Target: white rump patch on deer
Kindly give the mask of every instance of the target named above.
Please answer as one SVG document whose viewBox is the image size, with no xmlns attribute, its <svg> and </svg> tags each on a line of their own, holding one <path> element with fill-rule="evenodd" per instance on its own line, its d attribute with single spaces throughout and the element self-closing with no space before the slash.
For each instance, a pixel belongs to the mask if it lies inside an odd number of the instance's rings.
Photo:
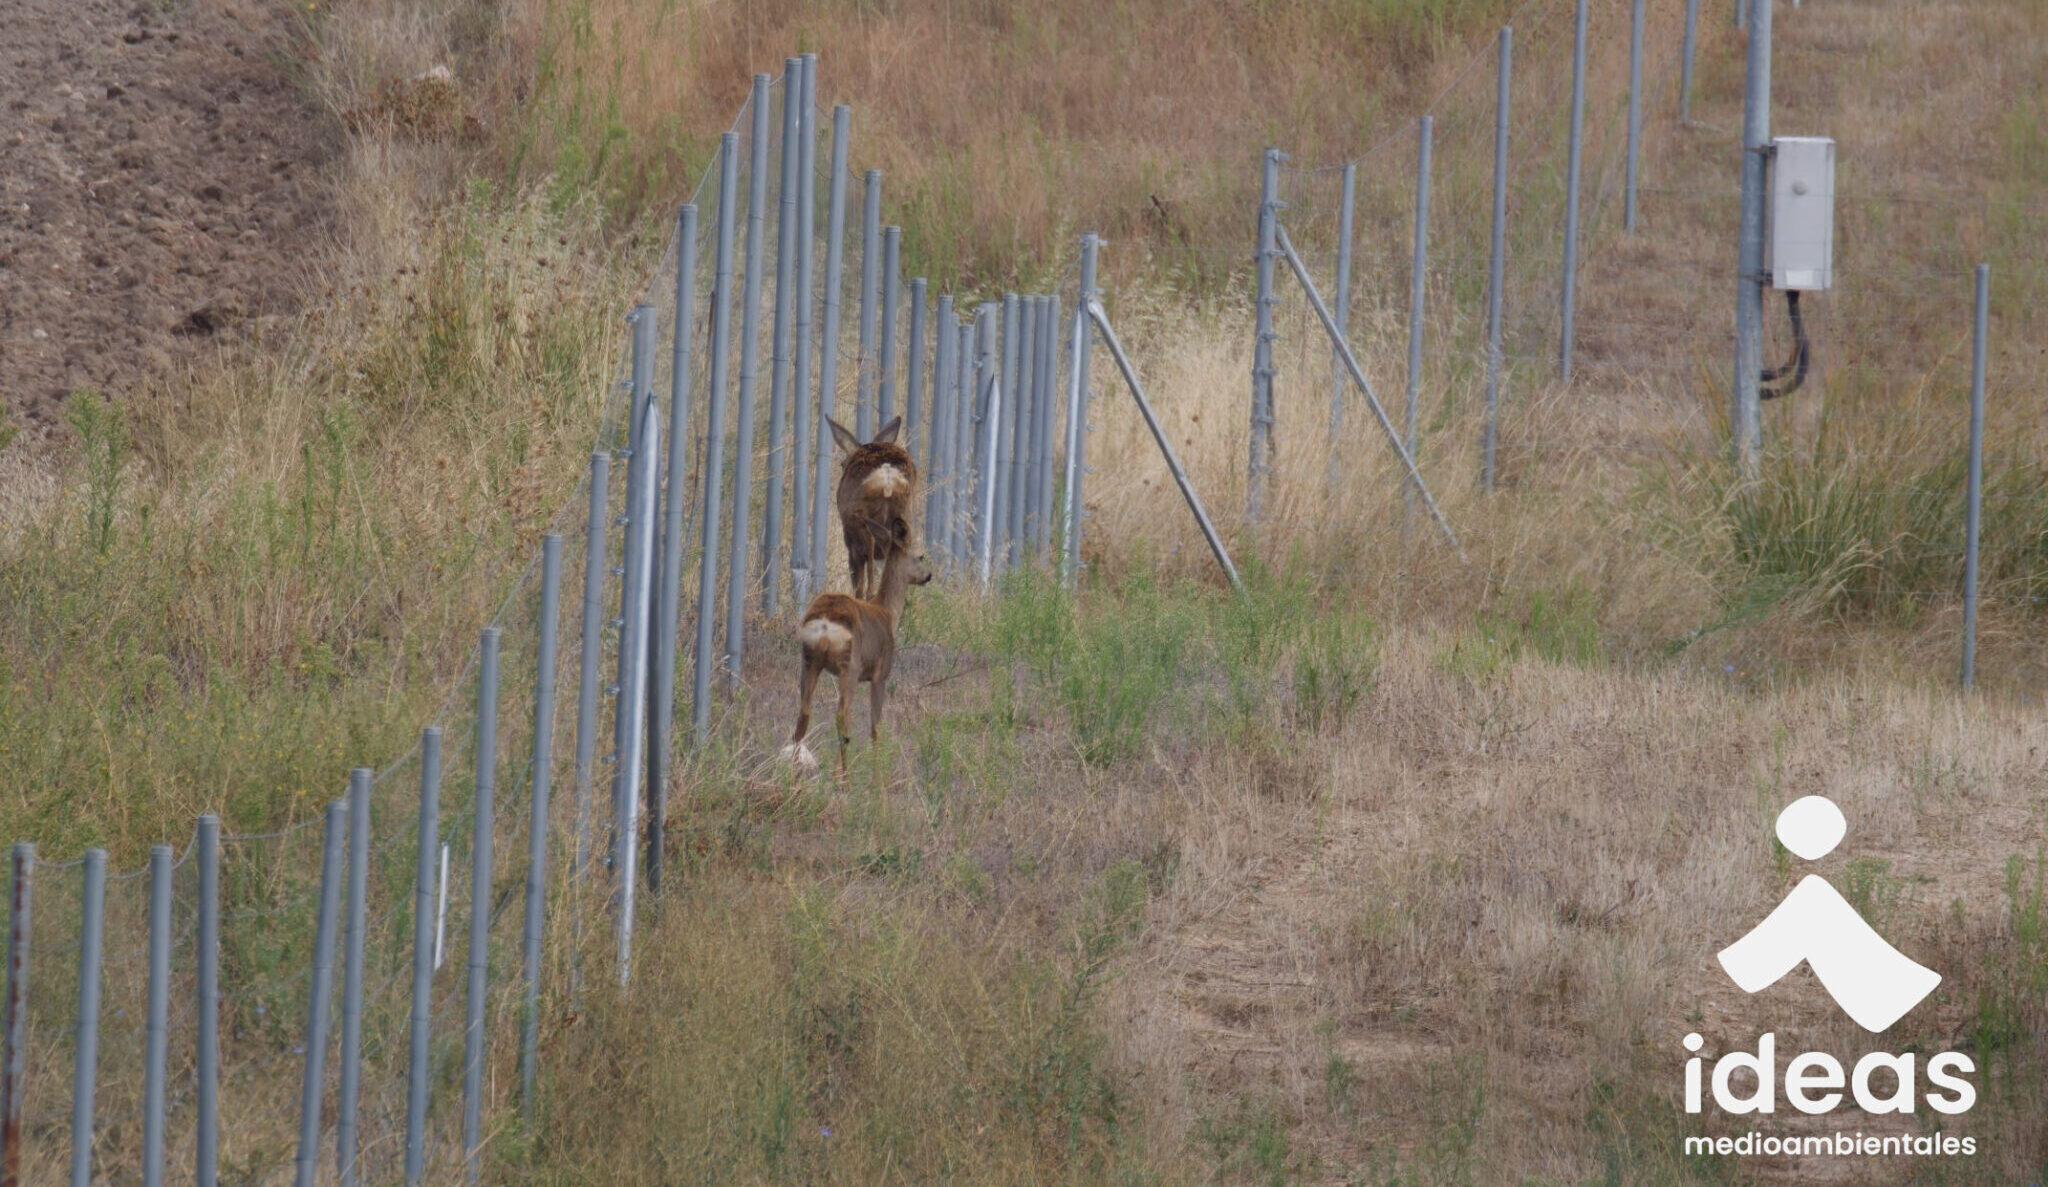
<svg viewBox="0 0 2048 1187">
<path fill-rule="evenodd" d="M 851 648 L 854 636 L 845 627 L 829 619 L 820 618 L 807 621 L 800 627 L 799 638 L 801 645 L 808 650 L 820 650 L 837 653 Z"/>
<path fill-rule="evenodd" d="M 886 499 L 907 491 L 910 485 L 909 480 L 899 468 L 893 465 L 883 465 L 872 472 L 863 479 L 860 492 L 863 497 Z"/>
</svg>

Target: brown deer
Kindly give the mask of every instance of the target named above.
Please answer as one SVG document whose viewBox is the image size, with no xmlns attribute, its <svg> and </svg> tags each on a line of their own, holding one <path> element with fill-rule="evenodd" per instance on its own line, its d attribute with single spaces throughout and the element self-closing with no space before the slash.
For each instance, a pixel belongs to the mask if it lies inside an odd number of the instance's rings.
<svg viewBox="0 0 2048 1187">
<path fill-rule="evenodd" d="M 918 480 L 917 467 L 909 451 L 895 442 L 903 421 L 897 416 L 884 425 L 869 442 L 863 443 L 836 421 L 826 418 L 838 447 L 845 455 L 835 497 L 846 546 L 853 597 L 861 599 L 875 599 L 876 567 L 886 560 L 893 546 L 892 525 L 906 522 Z"/>
<path fill-rule="evenodd" d="M 870 684 L 870 740 L 878 739 L 896 647 L 896 625 L 900 621 L 909 586 L 929 583 L 933 573 L 923 557 L 911 555 L 908 521 L 898 516 L 892 521 L 888 556 L 882 566 L 877 600 L 867 601 L 841 593 L 823 593 L 812 600 L 797 633 L 801 652 L 800 705 L 797 722 L 783 755 L 804 770 L 816 769 L 817 759 L 804 742 L 810 727 L 812 701 L 821 673 L 830 671 L 837 680 L 838 704 L 835 719 L 839 744 L 836 768 L 843 777 L 850 738 L 849 717 L 857 683 Z"/>
</svg>

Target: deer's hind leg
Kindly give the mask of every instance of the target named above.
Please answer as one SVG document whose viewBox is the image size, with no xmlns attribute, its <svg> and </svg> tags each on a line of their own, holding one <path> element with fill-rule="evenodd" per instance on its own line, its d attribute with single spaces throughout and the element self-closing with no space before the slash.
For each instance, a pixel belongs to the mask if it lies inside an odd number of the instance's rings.
<svg viewBox="0 0 2048 1187">
<path fill-rule="evenodd" d="M 783 750 L 784 757 L 803 769 L 815 769 L 816 759 L 805 744 L 811 721 L 812 703 L 819 676 L 823 669 L 823 664 L 807 653 L 802 656 L 799 687 L 800 704 L 796 723 L 788 743 Z"/>
<path fill-rule="evenodd" d="M 850 665 L 835 672 L 838 690 L 838 702 L 835 720 L 839 744 L 837 763 L 838 774 L 843 778 L 847 768 L 847 753 L 850 747 L 850 717 L 857 680 L 853 669 Z"/>
</svg>

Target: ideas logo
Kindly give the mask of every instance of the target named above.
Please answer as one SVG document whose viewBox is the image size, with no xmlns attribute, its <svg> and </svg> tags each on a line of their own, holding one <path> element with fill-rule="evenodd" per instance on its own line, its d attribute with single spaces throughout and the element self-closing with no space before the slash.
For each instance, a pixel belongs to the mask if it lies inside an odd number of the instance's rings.
<svg viewBox="0 0 2048 1187">
<path fill-rule="evenodd" d="M 1751 995 L 1767 989 L 1804 962 L 1844 1013 L 1873 1035 L 1887 1030 L 1929 996 L 1943 979 L 1897 950 L 1822 876 L 1809 874 L 1756 928 L 1718 953 L 1718 961 L 1736 985 Z M 1916 1054 L 1876 1050 L 1856 1060 L 1852 1071 L 1827 1051 L 1793 1055 L 1781 1072 L 1786 1099 L 1797 1112 L 1812 1115 L 1831 1113 L 1849 1096 L 1865 1114 L 1916 1113 L 1920 1103 L 1941 1114 L 1961 1114 L 1975 1104 L 1975 1088 L 1964 1076 L 1976 1070 L 1970 1058 L 1959 1052 L 1938 1052 L 1926 1061 L 1927 1090 L 1922 1096 Z M 1686 1138 L 1688 1152 L 1850 1154 L 1972 1154 L 1975 1139 L 1926 1133 L 1884 1137 L 1860 1133 L 1825 1136 Z M 1761 1034 L 1754 1052 L 1739 1050 L 1724 1054 L 1712 1065 L 1711 1097 L 1720 1111 L 1731 1114 L 1775 1113 L 1781 1079 L 1774 1032 Z M 1835 803 L 1816 794 L 1786 806 L 1776 821 L 1776 835 L 1789 851 L 1808 862 L 1830 854 L 1846 835 L 1847 822 Z M 1696 1115 L 1703 1109 L 1703 1058 L 1696 1054 L 1685 1062 L 1685 1108 Z M 1683 1038 L 1684 1049 L 1697 1054 L 1705 1043 L 1695 1032 Z M 1732 1082 L 1738 1070 L 1755 1081 L 1745 1093 Z"/>
</svg>

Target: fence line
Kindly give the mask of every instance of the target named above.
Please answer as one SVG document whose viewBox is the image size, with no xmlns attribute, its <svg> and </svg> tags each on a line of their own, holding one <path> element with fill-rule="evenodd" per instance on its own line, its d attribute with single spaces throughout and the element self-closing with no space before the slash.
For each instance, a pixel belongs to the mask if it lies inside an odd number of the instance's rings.
<svg viewBox="0 0 2048 1187">
<path fill-rule="evenodd" d="M 14 846 L 0 1060 L 0 1185 L 135 1160 L 148 1183 L 187 1158 L 206 1185 L 222 1157 L 316 1182 L 332 1090 L 337 1179 L 418 1181 L 439 1168 L 484 1177 L 487 1119 L 512 1108 L 493 1071 L 496 1034 L 509 1035 L 518 1116 L 530 1124 L 541 1080 L 540 1022 L 556 996 L 578 993 L 591 914 L 611 912 L 618 975 L 631 976 L 641 846 L 650 891 L 661 890 L 668 792 L 682 744 L 710 741 L 718 692 L 743 682 L 750 599 L 767 619 L 829 587 L 834 425 L 866 440 L 901 414 L 900 442 L 924 463 L 923 537 L 945 575 L 988 587 L 1010 570 L 1046 565 L 1072 584 L 1083 566 L 1094 345 L 1107 348 L 1222 570 L 1237 584 L 1228 549 L 1174 452 L 1101 301 L 1098 235 L 1087 233 L 1053 291 L 1004 293 L 992 301 L 900 276 L 905 228 L 882 222 L 882 172 L 864 169 L 860 235 L 845 235 L 853 155 L 849 108 L 832 108 L 823 274 L 816 276 L 819 105 L 814 54 L 761 76 L 689 198 L 633 312 L 586 476 L 561 504 L 415 748 L 382 768 L 352 771 L 346 797 L 278 832 L 227 836 L 206 816 L 182 859 L 158 846 L 145 870 L 109 875 L 102 850 L 60 864 Z M 1285 261 L 1329 347 L 1330 376 L 1311 375 L 1333 448 L 1345 432 L 1344 388 L 1362 392 L 1414 492 L 1454 548 L 1458 538 L 1425 477 L 1448 452 L 1424 436 L 1467 384 L 1484 395 L 1477 481 L 1493 491 L 1507 459 L 1589 453 L 1633 464 L 1663 447 L 1636 441 L 1555 443 L 1515 418 L 1512 382 L 1548 368 L 1582 388 L 1608 372 L 1683 375 L 1698 362 L 1654 346 L 1614 363 L 1610 340 L 1652 341 L 1660 323 L 1603 307 L 1597 285 L 1579 291 L 1583 231 L 1591 282 L 1609 257 L 1601 200 L 1620 153 L 1621 230 L 1652 245 L 1666 204 L 1727 204 L 1726 187 L 1642 182 L 1645 95 L 1668 94 L 1677 136 L 1692 123 L 1697 4 L 1686 5 L 1677 88 L 1662 86 L 1644 55 L 1650 15 L 1630 0 L 1624 146 L 1587 124 L 1595 77 L 1589 0 L 1576 0 L 1570 36 L 1570 104 L 1559 118 L 1560 78 L 1513 72 L 1516 33 L 1503 27 L 1416 117 L 1413 178 L 1384 149 L 1410 133 L 1406 120 L 1349 162 L 1295 166 L 1275 147 L 1260 154 L 1246 520 L 1254 529 L 1287 477 L 1276 468 L 1280 407 L 1277 263 Z M 1925 542 L 1929 554 L 1963 558 L 1964 686 L 1974 681 L 1990 278 L 1977 271 L 1963 543 Z M 1404 421 L 1397 430 L 1367 373 L 1398 353 L 1360 309 L 1393 308 L 1401 225 L 1409 238 Z M 1812 329 L 1836 344 L 1884 326 L 1852 275 Z M 1564 59 L 1550 0 L 1519 7 L 1524 62 Z M 1673 243 L 1658 264 L 1667 275 L 1722 280 L 1726 262 Z M 470 926 L 461 984 L 436 974 L 447 912 Z M 1841 207 L 1875 223 L 1912 198 L 1849 195 Z M 681 646 L 692 650 L 688 740 L 675 703 Z M 581 584 L 579 625 L 557 637 L 562 581 Z M 553 745 L 557 697 L 576 703 L 574 749 Z M 856 332 L 841 333 L 848 263 L 860 289 Z M 602 848 L 592 830 L 599 777 L 613 793 Z M 492 984 L 492 951 L 520 953 L 517 975 Z M 698 252 L 700 200 L 714 202 L 713 248 Z M 286 1084 L 300 1089 L 295 1125 L 275 1115 Z M 559 748 L 574 795 L 552 795 Z M 1334 313 L 1314 284 L 1316 270 L 1335 278 Z M 1548 159 L 1561 140 L 1568 157 L 1561 189 Z M 681 591 L 694 542 L 697 597 Z"/>
</svg>

